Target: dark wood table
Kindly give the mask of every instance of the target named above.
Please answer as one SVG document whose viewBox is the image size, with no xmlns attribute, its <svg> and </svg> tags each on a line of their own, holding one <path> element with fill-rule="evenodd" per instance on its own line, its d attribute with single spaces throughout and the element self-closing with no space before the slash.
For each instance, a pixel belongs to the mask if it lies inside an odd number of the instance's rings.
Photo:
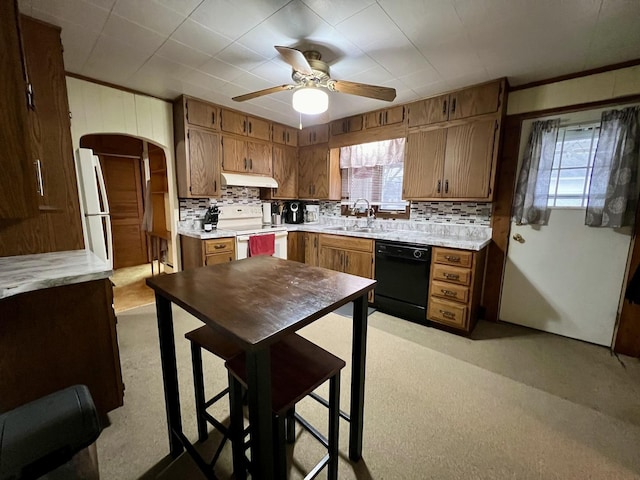
<svg viewBox="0 0 640 480">
<path fill-rule="evenodd" d="M 269 346 L 283 337 L 306 326 L 348 302 L 353 301 L 352 370 L 351 382 L 349 458 L 358 461 L 361 457 L 362 449 L 367 321 L 367 293 L 376 286 L 374 280 L 268 256 L 258 256 L 237 261 L 146 279 L 147 285 L 155 290 L 161 358 L 171 454 L 176 457 L 186 448 L 192 455 L 194 450 L 182 430 L 171 303 L 178 305 L 221 334 L 235 341 L 246 350 L 252 457 L 256 462 L 254 478 L 274 479 L 270 386 L 270 365 Z"/>
</svg>

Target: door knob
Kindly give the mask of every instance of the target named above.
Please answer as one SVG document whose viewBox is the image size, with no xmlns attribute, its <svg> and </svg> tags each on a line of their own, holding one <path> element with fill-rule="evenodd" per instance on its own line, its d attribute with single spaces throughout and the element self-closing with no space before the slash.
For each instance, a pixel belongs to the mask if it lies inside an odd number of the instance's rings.
<svg viewBox="0 0 640 480">
<path fill-rule="evenodd" d="M 525 243 L 525 239 L 519 233 L 514 235 L 513 234 L 513 239 L 518 242 L 521 243 Z"/>
</svg>

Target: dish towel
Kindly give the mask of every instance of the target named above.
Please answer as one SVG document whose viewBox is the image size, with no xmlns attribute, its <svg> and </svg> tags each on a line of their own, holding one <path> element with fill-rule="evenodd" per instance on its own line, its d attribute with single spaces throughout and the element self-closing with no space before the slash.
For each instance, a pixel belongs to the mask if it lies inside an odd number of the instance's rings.
<svg viewBox="0 0 640 480">
<path fill-rule="evenodd" d="M 273 255 L 275 252 L 275 234 L 265 234 L 261 235 L 254 235 L 249 237 L 249 256 L 268 255 Z"/>
</svg>

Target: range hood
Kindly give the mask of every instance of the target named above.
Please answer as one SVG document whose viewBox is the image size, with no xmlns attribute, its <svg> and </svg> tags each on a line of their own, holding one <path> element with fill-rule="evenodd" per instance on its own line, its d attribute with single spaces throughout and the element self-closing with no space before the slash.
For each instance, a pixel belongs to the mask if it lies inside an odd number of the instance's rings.
<svg viewBox="0 0 640 480">
<path fill-rule="evenodd" d="M 221 182 L 223 186 L 241 186 L 254 187 L 277 188 L 278 184 L 274 178 L 267 176 L 247 174 L 229 173 L 221 173 Z"/>
</svg>

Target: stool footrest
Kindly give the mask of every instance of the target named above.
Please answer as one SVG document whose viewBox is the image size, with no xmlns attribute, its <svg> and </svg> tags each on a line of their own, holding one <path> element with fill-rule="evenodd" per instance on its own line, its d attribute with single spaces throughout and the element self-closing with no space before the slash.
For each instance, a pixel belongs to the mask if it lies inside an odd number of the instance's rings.
<svg viewBox="0 0 640 480">
<path fill-rule="evenodd" d="M 205 408 L 208 408 L 225 396 L 229 391 L 229 388 L 226 388 L 220 392 L 213 397 L 209 400 L 205 402 Z"/>
<path fill-rule="evenodd" d="M 306 430 L 315 438 L 321 443 L 323 444 L 325 448 L 328 448 L 328 442 L 327 438 L 323 435 L 312 425 L 297 412 L 294 415 L 295 419 L 299 422 L 302 427 Z"/>
<path fill-rule="evenodd" d="M 327 408 L 329 408 L 329 402 L 321 396 L 314 392 L 312 392 L 308 395 L 312 398 Z M 339 410 L 339 416 L 348 422 L 352 422 L 351 421 L 350 415 L 342 410 Z"/>
<path fill-rule="evenodd" d="M 327 453 L 320 462 L 305 476 L 304 480 L 311 480 L 315 478 L 329 462 L 329 456 Z"/>
</svg>

